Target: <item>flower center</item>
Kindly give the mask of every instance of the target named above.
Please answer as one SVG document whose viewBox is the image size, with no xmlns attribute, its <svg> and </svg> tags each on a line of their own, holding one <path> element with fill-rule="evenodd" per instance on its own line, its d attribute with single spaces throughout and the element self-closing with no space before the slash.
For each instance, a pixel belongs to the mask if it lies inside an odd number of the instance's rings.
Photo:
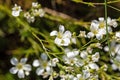
<svg viewBox="0 0 120 80">
<path fill-rule="evenodd" d="M 43 62 L 42 64 L 43 68 L 46 68 L 47 66 L 47 62 Z"/>
<path fill-rule="evenodd" d="M 19 63 L 18 62 L 17 67 L 18 69 L 22 69 L 23 68 L 23 64 Z"/>
<path fill-rule="evenodd" d="M 105 26 L 104 22 L 101 22 L 99 25 L 100 28 L 104 28 Z"/>
<path fill-rule="evenodd" d="M 96 34 L 99 32 L 96 30 L 94 30 L 93 33 Z"/>
<path fill-rule="evenodd" d="M 57 37 L 61 39 L 62 37 L 62 35 L 59 31 Z"/>
</svg>

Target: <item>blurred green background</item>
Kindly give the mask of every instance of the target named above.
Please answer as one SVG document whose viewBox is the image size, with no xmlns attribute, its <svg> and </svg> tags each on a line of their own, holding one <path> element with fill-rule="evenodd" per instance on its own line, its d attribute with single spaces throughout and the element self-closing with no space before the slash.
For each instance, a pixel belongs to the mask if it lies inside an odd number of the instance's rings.
<svg viewBox="0 0 120 80">
<path fill-rule="evenodd" d="M 29 53 L 30 54 L 28 63 L 33 63 L 29 60 L 33 60 L 32 56 L 34 56 L 33 52 L 34 53 L 38 53 L 40 49 L 42 52 L 42 50 L 39 45 L 36 45 L 38 40 L 34 41 L 35 40 L 31 34 L 31 33 L 25 31 L 25 27 L 23 28 L 21 24 L 19 24 L 17 20 L 8 13 L 12 10 L 12 8 L 15 3 L 21 6 L 24 12 L 30 9 L 32 1 L 33 2 L 37 2 L 41 4 L 43 9 L 45 10 L 47 15 L 45 17 L 41 18 L 36 18 L 36 21 L 33 23 L 28 24 L 31 26 L 33 26 L 32 28 L 39 31 L 45 35 L 49 38 L 49 36 L 48 36 L 51 31 L 57 29 L 59 24 L 61 24 L 65 25 L 66 28 L 72 30 L 70 31 L 74 31 L 79 34 L 79 31 L 82 30 L 86 30 L 90 21 L 94 19 L 98 19 L 98 17 L 104 17 L 104 5 L 95 5 L 94 7 L 88 4 L 80 3 L 78 1 L 78 3 L 71 0 L 0 0 L 0 80 L 19 80 L 17 77 L 17 75 L 13 75 L 9 73 L 9 69 L 13 66 L 10 63 L 10 61 L 11 57 L 15 56 L 19 58 L 20 58 L 26 54 L 27 53 Z M 108 15 L 109 17 L 118 19 L 120 16 L 120 11 L 116 10 L 112 8 L 108 7 Z M 19 79 L 22 80 L 42 80 L 41 78 L 36 76 L 35 73 L 36 72 L 31 72 L 32 74 L 24 79 Z M 103 0 L 82 0 L 85 2 L 102 3 L 105 1 Z M 120 2 L 118 2 L 116 3 L 110 4 L 110 5 L 120 9 Z M 38 36 L 42 39 L 45 39 L 46 41 L 46 37 L 40 36 Z M 52 46 L 48 46 L 49 49 Z M 22 17 L 23 22 L 25 21 Z M 47 43 L 44 44 L 48 45 Z M 81 0 L 77 0 L 79 1 Z M 109 1 L 111 0 L 107 0 Z"/>
</svg>

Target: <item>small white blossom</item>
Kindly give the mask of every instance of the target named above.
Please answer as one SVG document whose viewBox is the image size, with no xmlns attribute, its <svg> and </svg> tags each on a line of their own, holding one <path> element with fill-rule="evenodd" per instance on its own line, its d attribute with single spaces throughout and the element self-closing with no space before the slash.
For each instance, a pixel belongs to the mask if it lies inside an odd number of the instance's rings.
<svg viewBox="0 0 120 80">
<path fill-rule="evenodd" d="M 55 40 L 54 40 L 55 44 L 57 44 L 58 46 L 68 46 L 70 44 L 71 37 L 72 35 L 70 31 L 65 31 L 64 26 L 62 25 L 59 26 L 59 32 L 56 31 L 56 30 L 53 31 L 50 33 L 50 36 L 58 36 L 55 38 Z M 65 32 L 64 31 L 65 31 Z"/>
<path fill-rule="evenodd" d="M 49 63 L 47 55 L 44 53 L 42 53 L 41 56 L 41 60 L 35 60 L 33 61 L 33 65 L 34 67 L 38 67 L 36 70 L 36 74 L 39 75 L 43 75 L 41 76 L 48 77 L 46 76 L 51 75 L 52 71 L 52 68 L 50 67 L 50 63 Z"/>
<path fill-rule="evenodd" d="M 26 18 L 29 23 L 31 23 L 32 21 L 32 24 L 35 20 L 35 17 L 34 16 L 30 16 L 32 15 L 28 12 L 24 13 L 24 15 L 25 19 Z"/>
<path fill-rule="evenodd" d="M 16 58 L 12 58 L 10 62 L 12 62 L 10 63 L 16 67 L 12 67 L 10 70 L 10 73 L 15 74 L 18 72 L 18 77 L 20 78 L 24 78 L 26 76 L 24 75 L 29 75 L 29 73 L 31 70 L 31 65 L 27 64 L 26 65 L 27 59 L 28 58 L 22 58 L 19 63 L 18 60 Z"/>
<path fill-rule="evenodd" d="M 86 37 L 86 32 L 84 31 L 80 31 L 80 32 L 79 36 L 82 37 Z"/>
<path fill-rule="evenodd" d="M 87 35 L 88 38 L 93 38 L 91 37 L 97 36 L 95 37 L 99 40 L 102 39 L 103 35 L 103 33 L 104 31 L 99 29 L 99 22 L 95 20 L 93 21 L 92 22 L 90 27 L 91 33 L 90 31 Z"/>
<path fill-rule="evenodd" d="M 32 2 L 32 7 L 34 8 L 38 8 L 39 5 L 38 2 Z"/>
<path fill-rule="evenodd" d="M 92 61 L 94 62 L 98 62 L 100 57 L 99 52 L 97 52 L 93 55 L 92 56 Z"/>
<path fill-rule="evenodd" d="M 38 16 L 43 17 L 45 13 L 43 9 L 34 9 L 32 13 L 33 13 L 34 16 Z"/>
<path fill-rule="evenodd" d="M 58 58 L 53 58 L 50 63 L 50 65 L 55 67 L 58 62 L 59 62 Z"/>
<path fill-rule="evenodd" d="M 117 19 L 111 19 L 109 16 L 107 19 L 107 23 L 109 26 L 113 26 L 115 29 L 118 25 L 118 24 L 116 20 Z"/>
<path fill-rule="evenodd" d="M 15 5 L 12 9 L 12 15 L 16 17 L 19 16 L 19 15 L 22 10 L 20 5 L 19 7 L 16 3 Z"/>
</svg>

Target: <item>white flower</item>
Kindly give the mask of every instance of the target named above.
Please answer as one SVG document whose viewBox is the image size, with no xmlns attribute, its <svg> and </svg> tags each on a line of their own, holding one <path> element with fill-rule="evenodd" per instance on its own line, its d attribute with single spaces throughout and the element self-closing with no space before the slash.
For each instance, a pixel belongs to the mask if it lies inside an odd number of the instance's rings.
<svg viewBox="0 0 120 80">
<path fill-rule="evenodd" d="M 15 5 L 12 9 L 12 15 L 16 17 L 19 16 L 20 12 L 22 11 L 21 6 L 17 6 L 17 4 L 15 4 Z"/>
<path fill-rule="evenodd" d="M 34 8 L 38 8 L 39 5 L 38 2 L 32 2 L 32 7 Z"/>
<path fill-rule="evenodd" d="M 29 11 L 28 13 L 27 11 L 24 15 L 24 16 L 27 20 L 29 23 L 34 22 L 35 21 L 35 17 L 30 15 Z"/>
<path fill-rule="evenodd" d="M 16 67 L 12 67 L 10 70 L 10 73 L 15 74 L 18 72 L 18 77 L 20 78 L 24 78 L 26 76 L 24 75 L 29 75 L 29 71 L 31 71 L 31 65 L 27 64 L 26 65 L 27 59 L 28 58 L 22 58 L 19 63 L 18 60 L 16 58 L 12 58 L 10 62 L 12 62 L 10 63 Z"/>
<path fill-rule="evenodd" d="M 104 31 L 100 29 L 99 28 L 99 22 L 95 20 L 93 21 L 92 22 L 90 27 L 91 33 L 90 31 L 87 35 L 88 38 L 93 38 L 91 37 L 97 36 L 95 37 L 99 40 L 102 39 L 103 35 L 103 33 Z"/>
<path fill-rule="evenodd" d="M 43 17 L 45 13 L 43 9 L 34 9 L 32 13 L 33 13 L 34 16 L 38 16 Z"/>
<path fill-rule="evenodd" d="M 55 67 L 58 62 L 59 62 L 58 58 L 54 58 L 50 61 L 50 65 Z"/>
<path fill-rule="evenodd" d="M 109 16 L 107 19 L 107 23 L 109 26 L 113 26 L 115 29 L 118 25 L 118 24 L 116 20 L 117 19 L 111 19 Z"/>
<path fill-rule="evenodd" d="M 64 57 L 65 63 L 66 64 L 68 64 L 72 66 L 74 65 L 78 65 L 76 64 L 78 61 L 78 59 L 74 57 L 70 58 Z"/>
<path fill-rule="evenodd" d="M 58 46 L 68 46 L 70 44 L 71 35 L 72 35 L 70 31 L 65 31 L 64 26 L 62 25 L 59 26 L 59 32 L 56 31 L 56 30 L 53 31 L 50 33 L 50 36 L 57 36 L 54 41 L 56 45 L 57 44 Z M 64 31 L 65 31 L 65 32 Z"/>
<path fill-rule="evenodd" d="M 49 63 L 47 55 L 44 53 L 42 53 L 41 56 L 41 60 L 37 60 L 37 59 L 33 61 L 33 65 L 34 67 L 38 67 L 36 70 L 36 74 L 39 75 L 45 76 L 46 77 L 51 74 L 52 70 L 50 66 L 50 63 Z"/>
<path fill-rule="evenodd" d="M 82 37 L 86 37 L 86 32 L 84 31 L 80 31 L 80 32 L 79 36 Z"/>
<path fill-rule="evenodd" d="M 99 52 L 97 52 L 93 55 L 92 56 L 92 61 L 94 62 L 98 62 L 100 57 Z"/>
</svg>

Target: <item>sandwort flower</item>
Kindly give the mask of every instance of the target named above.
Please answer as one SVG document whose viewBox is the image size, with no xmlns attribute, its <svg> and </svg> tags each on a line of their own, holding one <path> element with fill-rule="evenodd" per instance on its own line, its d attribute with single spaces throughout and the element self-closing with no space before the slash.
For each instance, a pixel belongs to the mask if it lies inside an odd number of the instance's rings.
<svg viewBox="0 0 120 80">
<path fill-rule="evenodd" d="M 56 31 L 56 30 L 53 31 L 50 33 L 50 36 L 57 36 L 54 41 L 56 45 L 57 44 L 58 46 L 68 46 L 70 44 L 71 35 L 72 35 L 70 31 L 65 31 L 65 29 L 64 26 L 62 25 L 59 26 L 59 32 Z M 65 32 L 64 31 L 65 31 Z"/>
<path fill-rule="evenodd" d="M 18 60 L 16 58 L 12 58 L 10 62 L 12 62 L 10 63 L 16 67 L 12 67 L 10 70 L 10 73 L 15 74 L 18 72 L 18 77 L 20 78 L 24 78 L 26 76 L 24 75 L 29 75 L 29 71 L 31 71 L 31 65 L 27 64 L 26 65 L 27 59 L 28 58 L 22 58 L 19 63 Z"/>
<path fill-rule="evenodd" d="M 12 9 L 12 15 L 16 17 L 19 16 L 19 15 L 22 10 L 20 5 L 19 7 L 16 3 L 15 5 Z"/>
</svg>

